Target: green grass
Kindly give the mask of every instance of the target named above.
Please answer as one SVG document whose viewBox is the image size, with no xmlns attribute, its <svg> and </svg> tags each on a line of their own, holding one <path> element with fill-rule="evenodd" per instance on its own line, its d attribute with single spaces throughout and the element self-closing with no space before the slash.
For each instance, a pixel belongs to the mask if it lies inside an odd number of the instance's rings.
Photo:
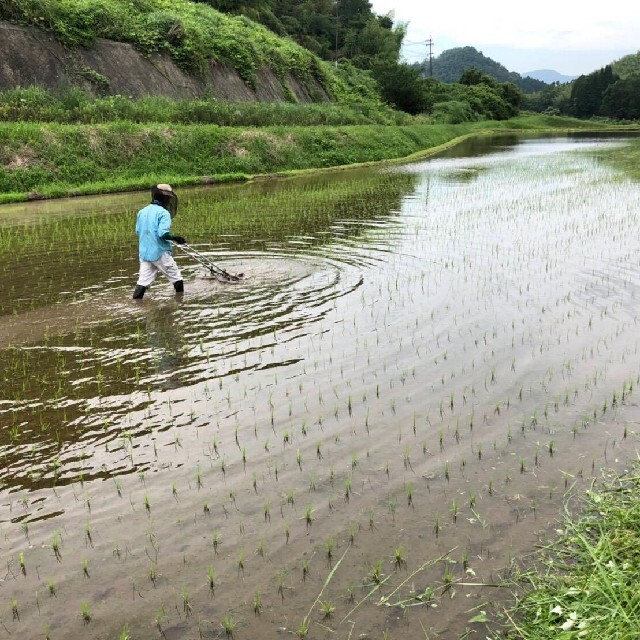
<svg viewBox="0 0 640 640">
<path fill-rule="evenodd" d="M 511 630 L 507 637 L 534 640 L 567 640 L 576 638 L 627 639 L 640 637 L 640 593 L 637 579 L 640 561 L 640 466 L 636 466 L 632 474 L 616 476 L 597 491 L 589 491 L 585 499 L 584 512 L 578 519 L 567 517 L 562 535 L 541 553 L 538 569 L 525 574 L 525 594 L 509 614 Z"/>
<path fill-rule="evenodd" d="M 175 186 L 246 179 L 253 175 L 317 168 L 398 158 L 445 143 L 472 130 L 471 125 L 425 125 L 406 127 L 364 126 L 342 127 L 295 127 L 246 130 L 209 125 L 193 126 L 142 125 L 120 122 L 103 125 L 75 125 L 6 123 L 0 124 L 0 202 L 137 189 L 159 182 L 169 182 Z"/>
<path fill-rule="evenodd" d="M 13 122 L 51 122 L 63 124 L 96 124 L 119 121 L 138 123 L 195 124 L 216 124 L 222 126 L 255 127 L 290 125 L 296 126 L 376 124 L 411 124 L 420 120 L 373 100 L 356 104 L 314 103 L 265 103 L 261 102 L 231 103 L 208 98 L 175 100 L 159 96 L 151 96 L 135 99 L 119 95 L 104 97 L 95 97 L 78 88 L 70 88 L 63 91 L 52 92 L 36 86 L 0 91 L 0 121 Z"/>
<path fill-rule="evenodd" d="M 0 123 L 0 202 L 146 189 L 153 183 L 168 182 L 177 186 L 244 180 L 256 175 L 282 173 L 404 158 L 446 145 L 458 138 L 477 132 L 519 130 L 542 131 L 575 129 L 584 122 L 566 118 L 532 116 L 499 122 L 478 122 L 455 125 L 435 124 L 419 124 L 408 126 L 381 126 L 377 125 L 280 127 L 249 129 L 203 125 L 136 124 L 131 122 L 115 122 L 97 125 L 82 125 L 15 123 Z M 597 128 L 607 130 L 601 123 Z"/>
</svg>

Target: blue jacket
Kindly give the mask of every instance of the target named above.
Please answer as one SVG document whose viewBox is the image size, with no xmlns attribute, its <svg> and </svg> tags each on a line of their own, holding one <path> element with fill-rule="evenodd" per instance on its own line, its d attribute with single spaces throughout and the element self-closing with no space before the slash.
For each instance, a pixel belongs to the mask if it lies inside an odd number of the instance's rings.
<svg viewBox="0 0 640 640">
<path fill-rule="evenodd" d="M 171 223 L 171 217 L 169 212 L 163 207 L 158 204 L 152 203 L 139 211 L 137 215 L 136 233 L 139 237 L 139 256 L 140 260 L 149 261 L 157 261 L 164 252 L 171 252 L 171 243 L 167 240 L 163 240 L 162 236 L 170 231 Z"/>
</svg>

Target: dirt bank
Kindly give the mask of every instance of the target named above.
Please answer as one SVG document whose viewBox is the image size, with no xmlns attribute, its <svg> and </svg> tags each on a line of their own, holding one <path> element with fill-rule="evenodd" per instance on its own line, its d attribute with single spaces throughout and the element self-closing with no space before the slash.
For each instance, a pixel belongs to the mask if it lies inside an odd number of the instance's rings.
<svg viewBox="0 0 640 640">
<path fill-rule="evenodd" d="M 173 99 L 208 96 L 220 100 L 239 102 L 251 101 L 282 102 L 290 99 L 287 88 L 299 102 L 317 102 L 330 100 L 320 83 L 308 80 L 306 86 L 288 73 L 282 83 L 269 67 L 258 70 L 255 89 L 245 83 L 234 69 L 214 60 L 210 61 L 208 71 L 201 79 L 183 72 L 168 56 L 157 54 L 146 57 L 129 44 L 100 39 L 96 40 L 91 48 L 66 48 L 52 35 L 34 28 L 24 27 L 0 21 L 0 90 L 35 85 L 55 90 L 77 85 L 100 95 L 127 95 L 135 98 L 148 95 L 165 96 Z"/>
</svg>

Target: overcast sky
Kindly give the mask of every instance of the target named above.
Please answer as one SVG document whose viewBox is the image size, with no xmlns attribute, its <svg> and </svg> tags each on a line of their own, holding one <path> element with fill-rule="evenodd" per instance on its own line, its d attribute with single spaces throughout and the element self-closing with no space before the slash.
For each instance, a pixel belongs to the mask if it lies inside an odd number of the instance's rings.
<svg viewBox="0 0 640 640">
<path fill-rule="evenodd" d="M 424 41 L 431 37 L 434 43 L 433 52 L 435 57 L 444 50 L 461 46 L 472 46 L 513 71 L 523 72 L 541 69 L 552 69 L 566 75 L 578 75 L 591 72 L 623 56 L 640 51 L 640 3 L 636 0 L 611 0 L 597 3 L 592 0 L 537 0 L 533 3 L 522 3 L 512 0 L 487 0 L 483 2 L 466 0 L 450 1 L 435 3 L 428 0 L 370 0 L 375 14 L 393 12 L 395 22 L 409 22 L 403 57 L 410 62 L 425 59 L 427 50 Z"/>
</svg>

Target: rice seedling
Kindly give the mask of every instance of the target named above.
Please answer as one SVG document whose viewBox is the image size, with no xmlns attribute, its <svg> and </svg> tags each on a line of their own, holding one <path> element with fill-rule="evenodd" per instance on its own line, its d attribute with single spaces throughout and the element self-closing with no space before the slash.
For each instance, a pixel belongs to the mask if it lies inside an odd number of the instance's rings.
<svg viewBox="0 0 640 640">
<path fill-rule="evenodd" d="M 352 489 L 351 488 L 351 478 L 349 475 L 344 481 L 344 500 L 347 504 L 349 502 Z"/>
<path fill-rule="evenodd" d="M 325 544 L 326 548 L 326 554 L 328 563 L 331 564 L 333 557 L 335 545 L 335 542 L 333 537 L 329 537 L 326 542 Z"/>
<path fill-rule="evenodd" d="M 414 506 L 413 501 L 413 496 L 414 488 L 413 484 L 410 483 L 405 486 L 405 488 L 407 499 L 407 505 L 411 507 L 413 507 Z"/>
<path fill-rule="evenodd" d="M 404 549 L 400 546 L 394 549 L 394 553 L 393 557 L 394 565 L 396 569 L 406 567 L 406 557 Z"/>
<path fill-rule="evenodd" d="M 181 595 L 182 593 L 182 599 L 183 611 L 186 618 L 190 617 L 193 609 L 190 597 L 189 592 L 186 586 L 183 585 Z"/>
<path fill-rule="evenodd" d="M 237 621 L 229 614 L 227 614 L 222 618 L 221 626 L 227 638 L 233 638 L 233 634 L 234 630 L 237 625 Z"/>
<path fill-rule="evenodd" d="M 320 608 L 324 618 L 330 618 L 335 610 L 335 606 L 329 601 L 320 601 Z"/>
<path fill-rule="evenodd" d="M 62 558 L 60 548 L 61 540 L 59 532 L 54 532 L 51 539 L 51 547 L 57 560 L 61 561 Z"/>
<path fill-rule="evenodd" d="M 284 588 L 285 590 L 284 584 L 286 577 L 286 570 L 283 568 L 279 570 L 277 578 L 277 591 L 283 601 L 284 601 Z M 305 568 L 303 564 L 303 581 L 305 581 L 308 573 L 308 563 Z"/>
<path fill-rule="evenodd" d="M 82 602 L 81 605 L 81 617 L 84 624 L 88 624 L 92 621 L 92 616 L 90 606 L 88 602 Z"/>
<path fill-rule="evenodd" d="M 469 553 L 468 548 L 465 547 L 464 551 L 463 552 L 461 563 L 464 571 L 466 572 L 468 568 L 469 564 Z"/>
<path fill-rule="evenodd" d="M 211 539 L 214 550 L 214 554 L 216 554 L 217 556 L 219 546 L 221 541 L 221 538 L 219 530 L 215 529 L 212 533 Z"/>
<path fill-rule="evenodd" d="M 369 529 L 374 531 L 375 527 L 375 516 L 373 508 L 368 509 L 368 513 Z"/>
<path fill-rule="evenodd" d="M 253 607 L 254 615 L 258 616 L 261 614 L 262 610 L 262 606 L 261 595 L 259 591 L 256 591 L 254 595 L 253 602 Z"/>
<path fill-rule="evenodd" d="M 372 583 L 376 585 L 381 585 L 384 575 L 382 572 L 382 560 L 378 559 L 374 564 L 369 574 L 369 578 Z"/>
<path fill-rule="evenodd" d="M 311 526 L 314 518 L 313 515 L 313 511 L 312 505 L 307 505 L 306 509 L 305 510 L 305 519 L 307 528 Z"/>
<path fill-rule="evenodd" d="M 300 639 L 303 640 L 308 636 L 309 630 L 309 623 L 307 619 L 305 618 L 300 624 L 297 630 L 297 634 Z"/>
<path fill-rule="evenodd" d="M 405 446 L 403 453 L 403 462 L 405 470 L 412 469 L 409 453 L 409 448 Z"/>
<path fill-rule="evenodd" d="M 457 502 L 455 498 L 453 498 L 451 504 L 450 513 L 451 511 L 452 518 L 454 523 L 457 522 L 457 518 L 459 514 L 459 508 Z"/>
<path fill-rule="evenodd" d="M 305 558 L 302 562 L 302 582 L 306 582 L 307 578 L 309 574 L 309 562 L 308 558 Z"/>
</svg>

